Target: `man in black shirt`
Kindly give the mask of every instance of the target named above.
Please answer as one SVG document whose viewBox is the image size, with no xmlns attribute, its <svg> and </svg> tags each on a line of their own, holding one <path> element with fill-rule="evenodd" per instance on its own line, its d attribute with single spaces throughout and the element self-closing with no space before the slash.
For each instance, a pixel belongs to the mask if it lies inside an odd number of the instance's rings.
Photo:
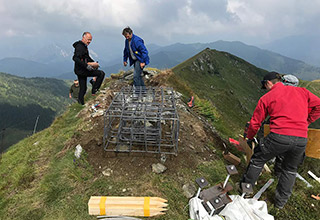
<svg viewBox="0 0 320 220">
<path fill-rule="evenodd" d="M 74 71 L 77 76 L 79 81 L 80 89 L 78 100 L 80 104 L 84 105 L 84 96 L 86 92 L 87 88 L 87 77 L 96 77 L 96 81 L 94 83 L 92 87 L 92 95 L 95 95 L 96 93 L 99 89 L 103 81 L 105 74 L 102 70 L 98 70 L 99 66 L 99 64 L 92 59 L 89 55 L 88 46 L 91 42 L 92 41 L 92 37 L 91 33 L 87 32 L 84 32 L 82 36 L 82 40 L 80 40 L 74 43 L 73 46 L 75 49 L 73 59 L 74 63 L 75 61 Z"/>
</svg>

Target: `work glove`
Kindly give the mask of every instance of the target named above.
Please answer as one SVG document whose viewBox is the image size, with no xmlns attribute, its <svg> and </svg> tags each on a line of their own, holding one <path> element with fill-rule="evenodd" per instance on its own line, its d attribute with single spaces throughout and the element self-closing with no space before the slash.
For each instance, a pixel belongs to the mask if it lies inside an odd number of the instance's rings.
<svg viewBox="0 0 320 220">
<path fill-rule="evenodd" d="M 247 143 L 250 148 L 252 149 L 252 144 L 254 141 L 254 139 L 247 139 Z"/>
</svg>

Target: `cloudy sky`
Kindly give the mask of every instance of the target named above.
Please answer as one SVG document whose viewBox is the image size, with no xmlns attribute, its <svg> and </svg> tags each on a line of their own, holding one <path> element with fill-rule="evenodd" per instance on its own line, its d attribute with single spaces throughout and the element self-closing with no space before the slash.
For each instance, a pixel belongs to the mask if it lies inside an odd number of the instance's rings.
<svg viewBox="0 0 320 220">
<path fill-rule="evenodd" d="M 1 17 L 0 21 L 1 31 L 0 39 L 1 58 L 5 53 L 12 56 L 19 53 L 26 53 L 25 49 L 33 50 L 48 43 L 54 42 L 67 45 L 81 38 L 82 31 L 90 31 L 94 38 L 91 45 L 112 51 L 123 47 L 122 29 L 126 26 L 130 26 L 136 34 L 142 37 L 147 44 L 153 43 L 163 46 L 178 42 L 185 43 L 194 43 L 198 42 L 205 43 L 218 40 L 239 41 L 253 45 L 261 45 L 275 40 L 294 35 L 319 35 L 320 5 L 320 0 L 192 0 L 52 0 L 0 0 L 0 11 Z"/>
</svg>

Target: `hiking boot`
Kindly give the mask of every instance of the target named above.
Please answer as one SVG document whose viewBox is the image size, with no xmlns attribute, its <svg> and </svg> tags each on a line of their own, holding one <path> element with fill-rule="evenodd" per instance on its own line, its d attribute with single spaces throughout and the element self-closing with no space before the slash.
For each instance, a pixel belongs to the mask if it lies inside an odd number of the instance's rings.
<svg viewBox="0 0 320 220">
<path fill-rule="evenodd" d="M 274 206 L 276 209 L 280 209 L 280 210 L 284 208 L 284 205 L 279 205 L 275 204 Z"/>
<path fill-rule="evenodd" d="M 92 96 L 95 96 L 98 92 L 99 94 L 99 90 L 92 90 Z"/>
</svg>

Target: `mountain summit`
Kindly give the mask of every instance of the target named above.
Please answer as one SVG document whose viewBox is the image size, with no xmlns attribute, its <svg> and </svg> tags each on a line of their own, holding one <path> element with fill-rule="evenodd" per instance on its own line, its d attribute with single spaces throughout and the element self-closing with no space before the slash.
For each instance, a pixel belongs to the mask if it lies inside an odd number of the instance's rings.
<svg viewBox="0 0 320 220">
<path fill-rule="evenodd" d="M 170 70 L 151 70 L 157 75 L 146 78 L 146 85 L 156 87 L 173 87 L 176 98 L 175 102 L 180 122 L 177 156 L 146 153 L 126 153 L 106 152 L 103 148 L 104 112 L 109 106 L 122 87 L 132 85 L 132 78 L 123 72 L 106 79 L 99 95 L 87 97 L 86 107 L 75 104 L 69 107 L 65 114 L 57 118 L 50 127 L 18 143 L 2 156 L 0 162 L 0 219 L 95 219 L 88 215 L 88 203 L 90 196 L 154 196 L 166 199 L 169 205 L 165 215 L 152 218 L 157 220 L 188 219 L 189 213 L 187 207 L 189 197 L 196 193 L 195 178 L 205 177 L 212 186 L 223 182 L 227 175 L 225 168 L 228 162 L 223 159 L 223 143 L 227 144 L 230 151 L 243 160 L 237 168 L 241 174 L 247 168 L 242 153 L 226 143 L 228 137 L 236 138 L 243 129 L 245 122 L 249 120 L 258 99 L 263 94 L 260 88 L 260 79 L 267 71 L 258 68 L 242 59 L 228 53 L 206 49 Z M 272 206 L 274 187 L 262 195 L 261 199 L 267 201 L 269 212 L 278 219 L 317 219 L 320 213 L 320 204 L 310 199 L 310 194 L 319 190 L 315 181 L 311 182 L 314 186 L 311 191 L 302 181 L 297 180 L 296 187 L 286 207 L 280 213 Z M 306 158 L 303 169 L 299 170 L 300 175 L 306 177 L 309 169 L 318 175 L 320 171 L 319 161 Z M 168 169 L 159 175 L 152 171 L 152 165 L 162 163 Z M 257 183 L 257 189 L 261 188 L 272 174 L 264 173 Z M 234 187 L 239 180 L 240 175 L 233 175 L 229 181 Z M 315 91 L 320 88 L 319 82 L 306 82 L 308 87 L 314 87 Z M 76 157 L 74 152 L 79 144 L 83 148 L 82 153 Z M 186 104 L 193 95 L 196 104 L 191 108 Z M 234 189 L 231 194 L 239 194 Z"/>
</svg>

